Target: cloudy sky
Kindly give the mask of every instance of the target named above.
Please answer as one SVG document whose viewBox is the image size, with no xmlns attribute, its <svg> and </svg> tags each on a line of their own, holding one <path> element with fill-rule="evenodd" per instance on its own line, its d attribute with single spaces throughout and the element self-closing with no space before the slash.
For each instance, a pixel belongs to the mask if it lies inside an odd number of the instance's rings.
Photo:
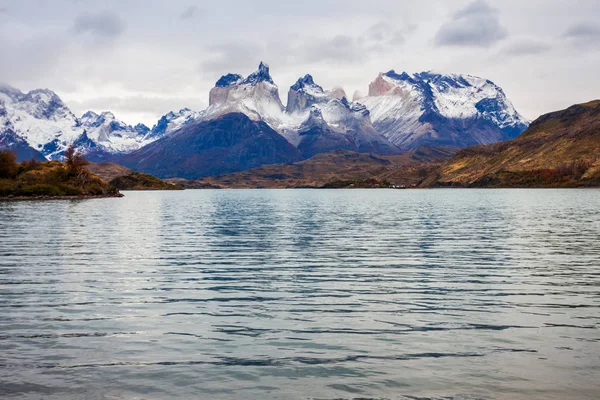
<svg viewBox="0 0 600 400">
<path fill-rule="evenodd" d="M 600 0 L 306 0 L 295 2 L 276 0 L 229 0 L 211 1 L 185 0 L 0 0 L 0 80 L 24 91 L 40 87 L 55 90 L 75 112 L 112 110 L 120 118 L 131 124 L 141 121 L 151 125 L 166 112 L 186 107 L 199 110 L 207 106 L 209 90 L 221 75 L 231 71 L 248 76 L 262 59 L 267 62 L 284 99 L 290 85 L 300 76 L 310 72 L 323 87 L 343 86 L 350 95 L 356 90 L 364 92 L 379 72 L 390 70 L 416 72 L 427 70 L 472 74 L 490 79 L 502 87 L 520 112 L 532 119 L 543 113 L 600 97 Z"/>
</svg>

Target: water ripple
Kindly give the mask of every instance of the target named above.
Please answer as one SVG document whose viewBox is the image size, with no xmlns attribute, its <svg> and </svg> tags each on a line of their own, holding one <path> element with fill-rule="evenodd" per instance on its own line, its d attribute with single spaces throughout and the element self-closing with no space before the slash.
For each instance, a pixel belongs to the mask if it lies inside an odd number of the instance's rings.
<svg viewBox="0 0 600 400">
<path fill-rule="evenodd" d="M 83 201 L 0 202 L 0 386 L 2 399 L 193 399 L 446 399 L 591 399 L 600 397 L 600 192 L 596 190 L 432 190 L 420 191 L 208 190 L 171 193 L 126 192 L 126 198 Z"/>
</svg>

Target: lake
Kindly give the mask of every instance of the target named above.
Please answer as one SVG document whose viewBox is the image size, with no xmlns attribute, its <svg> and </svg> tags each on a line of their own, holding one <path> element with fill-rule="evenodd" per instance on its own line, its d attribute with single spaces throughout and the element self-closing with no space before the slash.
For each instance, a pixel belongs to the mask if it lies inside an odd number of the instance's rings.
<svg viewBox="0 0 600 400">
<path fill-rule="evenodd" d="M 447 190 L 189 190 L 182 192 L 125 192 L 125 198 L 66 201 L 0 202 L 0 399 L 577 399 L 600 399 L 600 190 Z"/>
</svg>

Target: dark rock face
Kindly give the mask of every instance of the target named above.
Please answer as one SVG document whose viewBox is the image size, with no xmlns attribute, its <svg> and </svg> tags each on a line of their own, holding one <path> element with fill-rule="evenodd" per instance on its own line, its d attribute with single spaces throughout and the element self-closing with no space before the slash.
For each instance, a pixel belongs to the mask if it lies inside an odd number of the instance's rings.
<svg viewBox="0 0 600 400">
<path fill-rule="evenodd" d="M 243 80 L 243 78 L 241 75 L 237 74 L 228 73 L 220 78 L 216 83 L 215 87 L 228 87 L 236 84 Z"/>
<path fill-rule="evenodd" d="M 300 132 L 301 139 L 298 148 L 304 159 L 310 158 L 317 154 L 330 152 L 330 151 L 342 149 L 352 151 L 357 150 L 355 145 L 348 136 L 333 131 L 325 124 L 315 125 Z"/>
<path fill-rule="evenodd" d="M 242 84 L 256 84 L 260 82 L 266 82 L 274 84 L 270 74 L 269 66 L 262 62 L 259 65 L 258 70 L 250 75 L 244 80 L 243 79 Z"/>
<path fill-rule="evenodd" d="M 134 170 L 151 174 L 161 178 L 178 177 L 192 179 L 249 169 L 266 164 L 287 163 L 296 161 L 301 158 L 299 151 L 265 123 L 253 121 L 242 113 L 231 113 L 213 120 L 188 125 L 166 137 L 160 139 L 128 155 L 122 157 L 118 162 Z"/>
</svg>

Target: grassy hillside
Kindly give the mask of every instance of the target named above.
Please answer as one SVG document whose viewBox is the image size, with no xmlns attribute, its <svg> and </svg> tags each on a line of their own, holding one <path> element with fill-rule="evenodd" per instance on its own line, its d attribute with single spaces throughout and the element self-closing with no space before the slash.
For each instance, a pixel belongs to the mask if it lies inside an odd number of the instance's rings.
<svg viewBox="0 0 600 400">
<path fill-rule="evenodd" d="M 8 151 L 0 151 L 0 197 L 67 197 L 90 196 L 103 196 L 107 197 L 120 196 L 118 190 L 87 170 L 81 161 L 75 163 L 54 161 L 42 162 L 34 160 L 17 163 L 15 155 Z"/>
<path fill-rule="evenodd" d="M 107 162 L 92 163 L 87 166 L 89 170 L 120 190 L 183 190 L 182 186 L 164 181 L 149 174 L 138 173 L 120 165 Z"/>
<path fill-rule="evenodd" d="M 424 185 L 470 187 L 565 187 L 600 186 L 600 100 L 584 104 L 576 105 L 564 110 L 547 114 L 534 121 L 528 130 L 514 140 L 490 145 L 472 147 L 459 151 L 456 156 L 441 167 L 439 171 L 423 183 Z"/>
<path fill-rule="evenodd" d="M 120 190 L 184 190 L 182 186 L 175 184 L 166 182 L 151 175 L 141 173 L 132 172 L 115 178 L 108 183 Z"/>
<path fill-rule="evenodd" d="M 120 176 L 126 175 L 132 172 L 129 168 L 113 163 L 107 162 L 102 162 L 98 163 L 91 163 L 85 167 L 94 174 L 100 177 L 107 182 L 109 182 L 116 178 Z"/>
<path fill-rule="evenodd" d="M 213 187 L 230 188 L 263 188 L 326 187 L 387 187 L 392 185 L 403 186 L 416 186 L 445 160 L 454 154 L 453 150 L 421 148 L 413 152 L 396 156 L 377 156 L 369 154 L 363 154 L 342 150 L 317 155 L 307 160 L 301 162 L 286 164 L 267 165 L 246 171 L 206 178 L 196 181 L 175 181 L 187 187 L 194 188 L 209 188 Z"/>
</svg>

